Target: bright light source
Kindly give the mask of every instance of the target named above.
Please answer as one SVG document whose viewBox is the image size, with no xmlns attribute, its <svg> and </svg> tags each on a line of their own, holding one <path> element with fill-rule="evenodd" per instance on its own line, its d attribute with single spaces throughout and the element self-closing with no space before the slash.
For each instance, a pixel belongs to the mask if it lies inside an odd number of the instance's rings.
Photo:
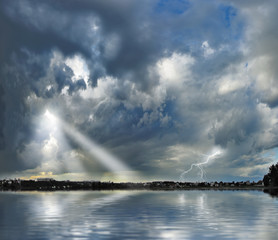
<svg viewBox="0 0 278 240">
<path fill-rule="evenodd" d="M 54 122 L 58 119 L 47 109 L 44 115 L 49 119 L 47 120 L 51 120 L 49 121 Z"/>
</svg>

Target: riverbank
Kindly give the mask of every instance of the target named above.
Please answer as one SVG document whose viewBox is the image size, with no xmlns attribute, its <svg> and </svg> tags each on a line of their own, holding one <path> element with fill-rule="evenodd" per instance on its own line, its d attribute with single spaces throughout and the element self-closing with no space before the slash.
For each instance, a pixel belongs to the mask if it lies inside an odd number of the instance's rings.
<svg viewBox="0 0 278 240">
<path fill-rule="evenodd" d="M 271 191 L 278 190 L 278 188 L 270 187 L 265 187 L 261 181 L 255 182 L 248 182 L 250 181 L 242 182 L 181 182 L 167 181 L 162 181 L 144 182 L 136 183 L 128 182 L 116 183 L 112 182 L 90 181 L 57 181 L 53 179 L 22 180 L 20 179 L 5 179 L 0 181 L 0 191 L 55 191 L 84 190 L 256 190 Z"/>
</svg>

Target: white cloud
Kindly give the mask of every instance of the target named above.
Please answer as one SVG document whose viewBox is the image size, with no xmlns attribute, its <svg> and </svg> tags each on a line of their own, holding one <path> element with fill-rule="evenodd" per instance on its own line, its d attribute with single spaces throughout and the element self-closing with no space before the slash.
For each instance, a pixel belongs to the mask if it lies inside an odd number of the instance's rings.
<svg viewBox="0 0 278 240">
<path fill-rule="evenodd" d="M 110 76 L 106 76 L 108 77 L 103 77 L 98 79 L 96 87 L 89 87 L 83 91 L 80 92 L 80 96 L 84 98 L 85 99 L 98 99 L 98 101 L 101 101 L 105 100 L 109 101 L 113 99 L 113 91 L 118 88 L 118 82 L 117 78 L 114 78 Z"/>
<path fill-rule="evenodd" d="M 88 87 L 88 81 L 90 73 L 88 66 L 86 62 L 82 56 L 78 55 L 74 55 L 74 56 L 65 60 L 65 64 L 70 67 L 73 71 L 74 75 L 72 78 L 73 83 L 74 82 L 80 79 L 83 79 Z"/>
<path fill-rule="evenodd" d="M 204 54 L 204 57 L 208 57 L 213 54 L 214 54 L 215 50 L 212 48 L 210 46 L 208 42 L 209 41 L 204 41 L 201 46 L 203 50 Z"/>
<path fill-rule="evenodd" d="M 52 159 L 56 159 L 56 157 L 59 147 L 57 139 L 51 134 L 50 133 L 49 139 L 45 140 L 42 147 L 42 152 L 45 157 L 49 159 L 54 158 Z"/>
<path fill-rule="evenodd" d="M 246 88 L 246 87 L 251 86 L 251 82 L 250 77 L 247 70 L 243 65 L 238 65 L 240 66 L 229 68 L 227 72 L 222 75 L 218 81 L 218 93 L 222 95 Z"/>
<path fill-rule="evenodd" d="M 186 54 L 174 53 L 169 57 L 163 58 L 158 61 L 156 65 L 156 68 L 160 78 L 160 82 L 161 84 L 166 86 L 166 88 L 171 87 L 182 87 L 183 83 L 192 80 L 192 75 L 191 68 L 195 61 L 194 58 Z"/>
</svg>

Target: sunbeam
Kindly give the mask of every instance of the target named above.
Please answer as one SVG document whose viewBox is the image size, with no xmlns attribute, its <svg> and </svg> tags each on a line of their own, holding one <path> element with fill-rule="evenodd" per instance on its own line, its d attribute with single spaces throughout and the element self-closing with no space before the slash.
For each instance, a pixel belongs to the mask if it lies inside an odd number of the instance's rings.
<svg viewBox="0 0 278 240">
<path fill-rule="evenodd" d="M 90 139 L 72 126 L 56 116 L 48 110 L 46 110 L 45 115 L 51 123 L 58 124 L 63 131 L 75 142 L 91 156 L 101 164 L 107 169 L 117 176 L 121 175 L 121 178 L 124 174 L 124 177 L 130 177 L 134 178 L 136 174 L 125 164 L 119 159 L 115 156 L 110 153 L 105 149 L 91 139 Z M 128 176 L 131 174 L 132 172 L 132 176 Z"/>
</svg>

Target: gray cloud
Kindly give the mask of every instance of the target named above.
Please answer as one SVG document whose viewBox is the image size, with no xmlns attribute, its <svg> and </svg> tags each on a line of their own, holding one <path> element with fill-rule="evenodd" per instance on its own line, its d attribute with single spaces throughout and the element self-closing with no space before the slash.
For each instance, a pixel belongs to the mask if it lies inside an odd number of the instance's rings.
<svg viewBox="0 0 278 240">
<path fill-rule="evenodd" d="M 71 139 L 60 141 L 56 148 L 55 141 L 59 136 L 43 130 L 41 117 L 47 108 L 54 112 L 70 124 L 109 149 L 129 165 L 147 177 L 177 179 L 182 169 L 186 169 L 193 161 L 202 160 L 201 153 L 209 154 L 214 148 L 221 148 L 224 153 L 220 159 L 208 166 L 211 178 L 223 177 L 224 168 L 235 169 L 227 173 L 226 179 L 253 175 L 251 170 L 242 171 L 244 167 L 254 167 L 257 176 L 274 157 L 263 157 L 266 152 L 275 150 L 277 137 L 276 105 L 278 92 L 275 86 L 277 75 L 275 64 L 277 58 L 274 25 L 276 4 L 272 5 L 255 1 L 247 5 L 237 1 L 215 1 L 208 3 L 191 1 L 176 3 L 142 1 L 138 2 L 90 1 L 24 1 L 1 2 L 0 24 L 5 34 L 0 42 L 2 63 L 0 89 L 0 138 L 1 172 L 26 170 L 32 168 L 63 173 L 71 170 L 63 166 L 73 169 L 75 159 L 79 159 L 92 173 L 95 166 L 89 168 L 89 159 Z M 43 149 L 56 154 L 47 156 Z M 71 164 L 65 161 L 66 157 L 71 159 Z M 45 167 L 48 160 L 52 167 Z"/>
</svg>

